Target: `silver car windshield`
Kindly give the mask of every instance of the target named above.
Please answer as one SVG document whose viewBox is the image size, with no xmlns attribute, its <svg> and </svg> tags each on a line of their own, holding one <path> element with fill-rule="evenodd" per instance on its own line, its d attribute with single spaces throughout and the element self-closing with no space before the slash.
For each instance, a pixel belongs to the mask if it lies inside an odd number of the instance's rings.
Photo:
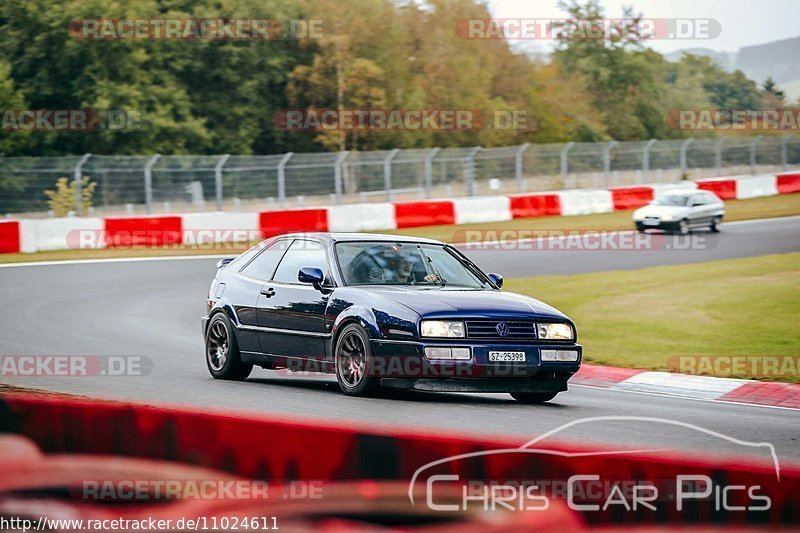
<svg viewBox="0 0 800 533">
<path fill-rule="evenodd" d="M 684 207 L 688 205 L 691 196 L 683 195 L 666 195 L 659 198 L 652 202 L 653 205 L 672 206 L 677 206 Z"/>
<path fill-rule="evenodd" d="M 443 245 L 399 242 L 342 242 L 336 244 L 336 255 L 346 285 L 415 285 L 431 287 L 443 286 L 479 289 L 487 286 L 487 283 L 460 258 Z"/>
</svg>

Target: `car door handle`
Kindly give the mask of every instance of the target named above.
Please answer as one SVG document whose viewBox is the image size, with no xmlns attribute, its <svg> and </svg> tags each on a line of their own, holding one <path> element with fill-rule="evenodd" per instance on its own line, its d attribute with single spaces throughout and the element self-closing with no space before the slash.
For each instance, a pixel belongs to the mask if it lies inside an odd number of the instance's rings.
<svg viewBox="0 0 800 533">
<path fill-rule="evenodd" d="M 271 288 L 266 288 L 261 290 L 261 294 L 265 296 L 266 298 L 270 298 L 275 295 L 275 291 L 274 289 L 270 287 Z"/>
</svg>

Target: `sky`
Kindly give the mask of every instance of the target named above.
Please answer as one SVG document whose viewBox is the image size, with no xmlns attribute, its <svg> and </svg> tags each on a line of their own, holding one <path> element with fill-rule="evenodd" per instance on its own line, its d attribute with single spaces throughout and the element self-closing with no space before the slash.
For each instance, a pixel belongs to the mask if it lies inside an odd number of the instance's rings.
<svg viewBox="0 0 800 533">
<path fill-rule="evenodd" d="M 680 49 L 702 47 L 718 51 L 735 52 L 743 46 L 761 44 L 772 41 L 800 36 L 800 0 L 601 0 L 608 17 L 621 17 L 623 6 L 633 6 L 635 12 L 641 12 L 647 18 L 714 19 L 721 25 L 721 33 L 714 39 L 650 40 L 651 47 L 662 53 L 668 53 Z M 556 0 L 486 0 L 494 18 L 563 18 L 566 14 L 558 9 Z M 540 46 L 543 52 L 549 50 L 550 43 L 542 42 Z"/>
</svg>

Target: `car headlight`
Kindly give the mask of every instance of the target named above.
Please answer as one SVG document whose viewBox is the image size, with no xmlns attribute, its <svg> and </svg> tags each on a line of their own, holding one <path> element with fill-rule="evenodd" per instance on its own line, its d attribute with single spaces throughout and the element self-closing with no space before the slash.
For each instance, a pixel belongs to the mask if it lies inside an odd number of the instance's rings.
<svg viewBox="0 0 800 533">
<path fill-rule="evenodd" d="M 458 337 L 462 338 L 465 337 L 465 326 L 463 321 L 451 321 L 429 320 L 425 320 L 421 322 L 421 335 L 424 337 L 434 337 L 447 338 Z"/>
<path fill-rule="evenodd" d="M 574 332 L 572 327 L 570 324 L 562 323 L 537 323 L 537 330 L 539 339 L 548 340 L 570 340 L 574 339 Z"/>
<path fill-rule="evenodd" d="M 667 221 L 671 221 L 673 218 L 673 216 L 669 214 L 665 214 L 660 216 L 661 220 Z"/>
</svg>

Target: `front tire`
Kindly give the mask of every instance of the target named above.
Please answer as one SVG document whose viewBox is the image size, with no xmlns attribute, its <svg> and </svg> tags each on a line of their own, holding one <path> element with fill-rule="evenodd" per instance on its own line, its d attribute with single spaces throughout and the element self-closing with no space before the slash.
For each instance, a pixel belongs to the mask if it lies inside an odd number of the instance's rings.
<svg viewBox="0 0 800 533">
<path fill-rule="evenodd" d="M 679 223 L 678 229 L 678 233 L 681 235 L 687 235 L 689 232 L 689 227 L 688 222 L 686 219 L 682 219 Z"/>
<path fill-rule="evenodd" d="M 524 404 L 539 404 L 547 402 L 555 398 L 558 394 L 557 392 L 551 393 L 535 393 L 519 392 L 509 393 L 517 401 Z"/>
<path fill-rule="evenodd" d="M 205 343 L 207 366 L 211 375 L 216 379 L 240 381 L 246 379 L 251 373 L 253 365 L 242 362 L 237 340 L 230 320 L 225 313 L 217 313 L 211 319 L 207 327 Z"/>
<path fill-rule="evenodd" d="M 375 393 L 379 385 L 379 378 L 369 376 L 373 366 L 371 348 L 367 332 L 359 324 L 348 324 L 337 338 L 335 353 L 335 372 L 338 384 L 343 393 L 350 396 L 369 396 Z"/>
</svg>

